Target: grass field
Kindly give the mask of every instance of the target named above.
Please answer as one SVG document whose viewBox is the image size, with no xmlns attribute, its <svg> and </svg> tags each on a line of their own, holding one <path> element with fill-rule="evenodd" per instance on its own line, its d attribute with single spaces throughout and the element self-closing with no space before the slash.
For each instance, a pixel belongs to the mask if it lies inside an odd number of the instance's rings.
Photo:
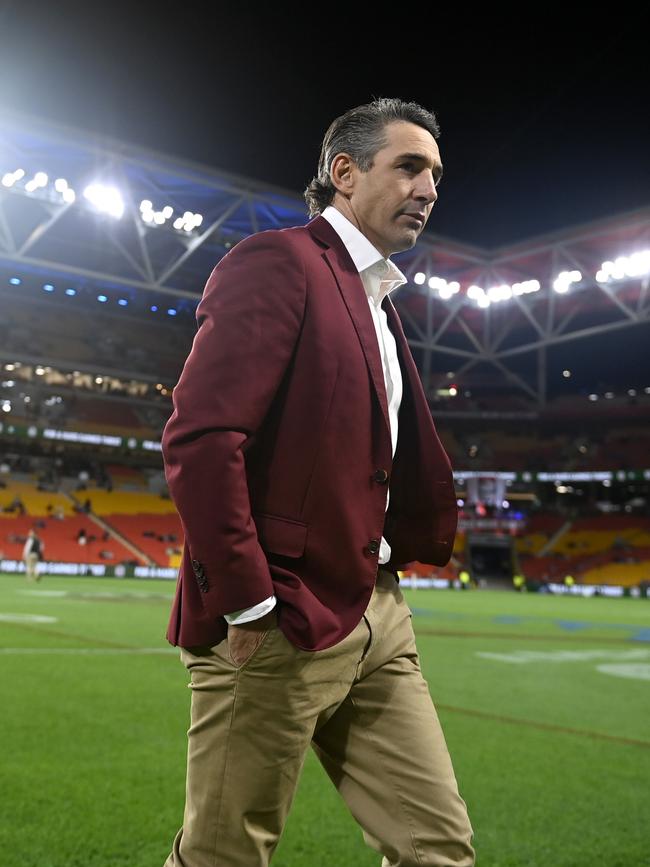
<svg viewBox="0 0 650 867">
<path fill-rule="evenodd" d="M 496 592 L 404 591 L 413 615 L 423 669 L 429 682 L 474 828 L 478 867 L 642 867 L 650 863 L 650 601 L 635 599 L 584 599 Z M 182 817 L 189 700 L 188 675 L 164 635 L 173 589 L 172 583 L 55 577 L 28 586 L 21 576 L 0 575 L 0 660 L 2 756 L 0 776 L 0 867 L 162 867 Z M 381 857 L 365 846 L 360 832 L 314 757 L 310 752 L 290 819 L 273 861 L 274 867 L 378 867 Z"/>
</svg>

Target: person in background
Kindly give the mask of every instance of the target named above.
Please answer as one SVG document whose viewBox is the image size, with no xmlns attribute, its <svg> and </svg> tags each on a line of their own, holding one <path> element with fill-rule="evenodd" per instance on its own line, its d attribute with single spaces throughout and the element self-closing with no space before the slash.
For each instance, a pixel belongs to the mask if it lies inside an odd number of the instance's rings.
<svg viewBox="0 0 650 867">
<path fill-rule="evenodd" d="M 523 575 L 517 572 L 513 577 L 513 581 L 514 589 L 519 592 L 524 592 L 526 588 L 525 587 L 525 579 Z"/>
<path fill-rule="evenodd" d="M 45 546 L 43 542 L 37 534 L 34 529 L 30 529 L 23 551 L 23 560 L 25 564 L 26 577 L 27 581 L 40 581 L 37 567 L 38 561 L 42 559 Z"/>
</svg>

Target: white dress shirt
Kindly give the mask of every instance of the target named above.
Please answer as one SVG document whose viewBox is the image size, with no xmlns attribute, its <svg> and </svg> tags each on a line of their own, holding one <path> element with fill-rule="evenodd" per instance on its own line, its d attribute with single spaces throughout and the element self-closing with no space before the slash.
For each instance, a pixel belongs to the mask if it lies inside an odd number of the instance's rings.
<svg viewBox="0 0 650 867">
<path fill-rule="evenodd" d="M 384 297 L 401 285 L 407 282 L 406 278 L 396 265 L 382 255 L 359 230 L 342 213 L 332 206 L 327 206 L 321 216 L 328 221 L 342 240 L 359 273 L 366 292 L 375 329 L 381 358 L 388 406 L 393 458 L 395 454 L 398 432 L 398 414 L 403 392 L 403 386 L 395 339 L 388 326 L 386 313 L 381 306 Z M 276 603 L 276 597 L 272 596 L 255 606 L 225 615 L 227 622 L 235 625 L 258 619 L 273 609 Z M 390 560 L 391 548 L 386 539 L 382 536 L 378 562 L 382 565 Z M 386 504 L 388 510 L 390 494 L 388 490 Z"/>
</svg>

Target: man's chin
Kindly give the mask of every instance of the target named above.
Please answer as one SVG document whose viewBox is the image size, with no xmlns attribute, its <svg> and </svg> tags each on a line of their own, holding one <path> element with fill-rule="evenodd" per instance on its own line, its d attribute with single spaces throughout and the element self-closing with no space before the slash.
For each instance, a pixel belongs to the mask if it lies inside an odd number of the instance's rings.
<svg viewBox="0 0 650 867">
<path fill-rule="evenodd" d="M 414 247 L 419 237 L 420 233 L 417 229 L 408 230 L 395 239 L 393 252 L 396 253 L 408 250 Z"/>
</svg>

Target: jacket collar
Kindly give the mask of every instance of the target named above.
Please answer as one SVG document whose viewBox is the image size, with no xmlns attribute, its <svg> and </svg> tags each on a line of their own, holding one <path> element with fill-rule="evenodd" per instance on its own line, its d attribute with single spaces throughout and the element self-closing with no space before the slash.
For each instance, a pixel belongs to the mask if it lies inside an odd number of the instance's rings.
<svg viewBox="0 0 650 867">
<path fill-rule="evenodd" d="M 332 272 L 352 320 L 363 350 L 388 432 L 390 442 L 390 425 L 383 370 L 375 328 L 369 308 L 367 296 L 357 268 L 340 236 L 327 220 L 319 215 L 309 222 L 306 227 L 317 242 L 324 248 L 323 255 Z M 415 368 L 399 318 L 390 297 L 386 297 L 382 306 L 386 313 L 389 326 L 395 338 L 402 372 L 408 388 L 412 389 L 411 379 Z"/>
</svg>

